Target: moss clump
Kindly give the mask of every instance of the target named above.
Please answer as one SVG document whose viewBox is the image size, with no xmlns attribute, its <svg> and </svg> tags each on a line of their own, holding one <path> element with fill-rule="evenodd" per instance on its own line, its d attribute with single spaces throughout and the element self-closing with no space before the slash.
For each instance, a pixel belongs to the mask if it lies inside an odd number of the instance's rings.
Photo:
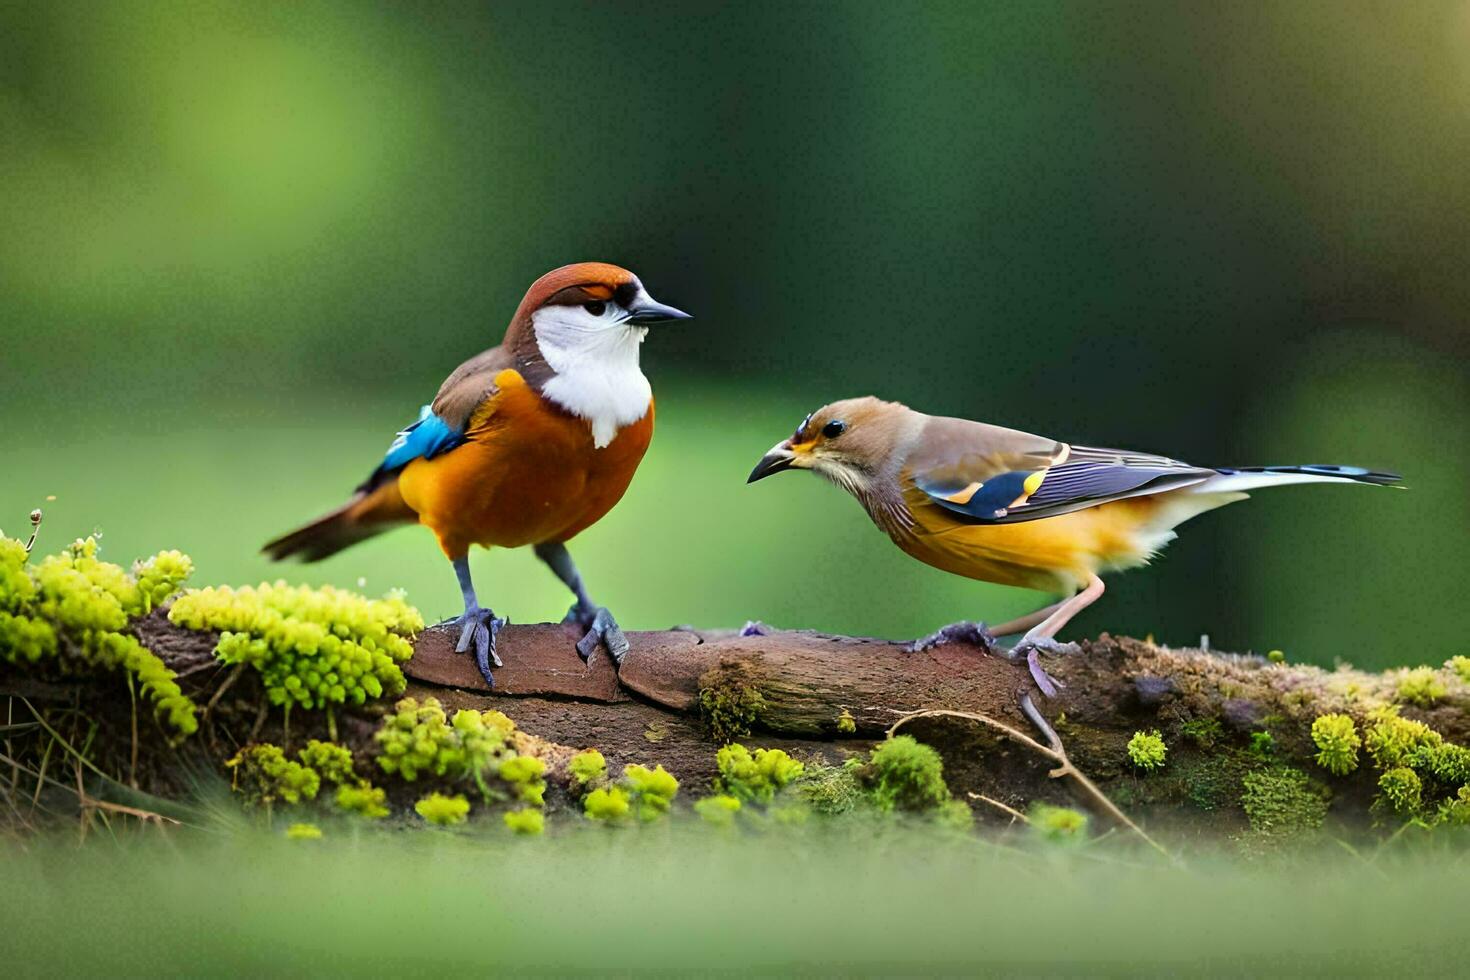
<svg viewBox="0 0 1470 980">
<path fill-rule="evenodd" d="M 544 803 L 544 793 L 547 785 L 543 777 L 545 770 L 545 763 L 537 757 L 526 755 L 517 755 L 504 760 L 499 766 L 498 777 L 509 786 L 515 798 L 536 807 L 541 807 Z"/>
<path fill-rule="evenodd" d="M 857 729 L 855 719 L 849 711 L 844 708 L 837 718 L 836 728 L 839 733 L 846 734 L 851 734 L 855 733 Z"/>
<path fill-rule="evenodd" d="M 803 763 L 791 758 L 783 749 L 757 749 L 753 754 L 740 743 L 732 743 L 717 750 L 716 761 L 718 770 L 717 787 L 724 793 L 746 802 L 769 804 L 778 792 L 802 776 L 804 769 Z"/>
<path fill-rule="evenodd" d="M 1180 726 L 1180 734 L 1194 742 L 1197 746 L 1203 749 L 1211 749 L 1226 736 L 1222 723 L 1215 717 L 1203 717 L 1189 720 Z"/>
<path fill-rule="evenodd" d="M 313 739 L 298 754 L 302 763 L 317 771 L 322 779 L 335 785 L 356 784 L 358 780 L 354 771 L 354 759 L 352 751 L 347 747 L 331 742 L 324 742 Z"/>
<path fill-rule="evenodd" d="M 215 655 L 226 663 L 250 663 L 259 673 L 272 704 L 318 709 L 337 704 L 363 705 L 367 700 L 403 692 L 405 681 L 399 665 L 412 657 L 411 636 L 424 628 L 421 616 L 396 593 L 377 601 L 331 587 L 292 587 L 279 582 L 237 589 L 226 587 L 193 590 L 176 599 L 169 613 L 170 621 L 187 629 L 221 632 Z"/>
<path fill-rule="evenodd" d="M 85 675 L 123 671 L 153 703 L 156 716 L 178 739 L 197 730 L 196 707 L 177 684 L 175 673 L 128 631 L 131 620 L 148 612 L 179 589 L 192 570 L 192 562 L 179 552 L 164 552 L 134 565 L 131 572 L 99 559 L 96 538 L 79 539 L 63 551 L 31 566 L 25 546 L 17 540 L 0 537 L 0 662 L 54 669 L 64 675 Z"/>
<path fill-rule="evenodd" d="M 654 820 L 668 813 L 679 788 L 679 782 L 659 764 L 651 770 L 641 765 L 631 764 L 624 767 L 624 777 L 631 796 L 636 805 L 639 819 L 646 821 Z"/>
<path fill-rule="evenodd" d="M 606 761 L 603 755 L 596 749 L 589 749 L 574 755 L 567 766 L 572 777 L 579 786 L 585 786 L 602 781 L 606 778 Z"/>
<path fill-rule="evenodd" d="M 584 815 L 590 819 L 607 822 L 619 821 L 628 815 L 631 805 L 628 793 L 621 786 L 613 786 L 596 788 L 583 799 Z"/>
<path fill-rule="evenodd" d="M 540 809 L 530 808 L 508 811 L 503 816 L 504 824 L 516 834 L 532 836 L 544 833 L 545 821 L 544 814 Z"/>
<path fill-rule="evenodd" d="M 874 806 L 885 812 L 896 810 L 919 812 L 936 809 L 951 800 L 950 792 L 944 780 L 942 759 L 937 751 L 907 735 L 898 735 L 890 738 L 873 749 L 867 765 L 856 771 L 859 781 L 868 787 Z"/>
<path fill-rule="evenodd" d="M 700 677 L 697 701 L 698 713 L 712 739 L 722 745 L 749 735 L 765 708 L 765 701 L 752 668 L 745 664 L 722 663 L 707 671 Z"/>
<path fill-rule="evenodd" d="M 414 808 L 418 815 L 431 824 L 443 826 L 457 825 L 466 821 L 470 807 L 468 800 L 462 795 L 448 796 L 435 792 L 417 801 Z"/>
<path fill-rule="evenodd" d="M 817 813 L 830 816 L 849 812 L 859 808 L 867 802 L 865 794 L 857 778 L 857 773 L 863 766 L 858 759 L 851 759 L 841 767 L 823 764 L 807 764 L 801 778 L 796 782 L 796 788 L 808 806 Z"/>
<path fill-rule="evenodd" d="M 1455 674 L 1462 683 L 1470 684 L 1470 658 L 1462 655 L 1456 655 L 1445 662 L 1445 667 Z"/>
<path fill-rule="evenodd" d="M 1256 838 L 1261 841 L 1280 842 L 1316 831 L 1323 825 L 1329 806 L 1324 796 L 1311 782 L 1307 774 L 1297 769 L 1286 767 L 1274 767 L 1251 772 L 1242 778 L 1243 791 L 1241 802 Z"/>
<path fill-rule="evenodd" d="M 1274 754 L 1275 748 L 1274 736 L 1268 731 L 1255 731 L 1250 734 L 1249 752 L 1259 757 L 1268 757 Z"/>
<path fill-rule="evenodd" d="M 491 793 L 482 776 L 489 770 L 495 769 L 516 755 L 506 740 L 515 726 L 499 712 L 483 712 L 468 709 L 456 711 L 451 723 L 438 700 L 430 697 L 421 704 L 414 698 L 404 698 L 397 703 L 393 714 L 387 715 L 373 738 L 382 750 L 377 762 L 382 770 L 411 782 L 423 776 L 457 782 L 473 778 L 487 797 Z"/>
<path fill-rule="evenodd" d="M 1462 787 L 1470 782 L 1470 749 L 1456 744 L 1441 742 L 1433 745 L 1420 746 L 1409 754 L 1407 761 L 1413 769 L 1427 774 L 1449 787 Z"/>
<path fill-rule="evenodd" d="M 293 840 L 313 840 L 322 838 L 323 833 L 317 825 L 304 822 L 298 822 L 290 825 L 284 832 L 284 836 Z"/>
<path fill-rule="evenodd" d="M 1423 786 L 1420 777 L 1413 769 L 1402 766 L 1387 770 L 1380 777 L 1378 785 L 1380 793 L 1378 801 L 1379 806 L 1402 816 L 1410 816 L 1418 812 L 1421 806 Z"/>
<path fill-rule="evenodd" d="M 267 807 L 277 801 L 293 804 L 316 798 L 321 784 L 321 777 L 313 768 L 287 758 L 280 747 L 267 743 L 247 746 L 238 751 L 225 765 L 234 772 L 234 788 L 252 802 L 264 803 Z"/>
<path fill-rule="evenodd" d="M 1403 670 L 1400 674 L 1396 686 L 1396 693 L 1399 700 L 1420 706 L 1427 707 L 1445 696 L 1448 692 L 1444 682 L 1435 669 L 1425 666 Z"/>
<path fill-rule="evenodd" d="M 1437 747 L 1443 742 L 1441 736 L 1421 722 L 1403 718 L 1398 715 L 1396 706 L 1376 710 L 1369 715 L 1369 723 L 1365 733 L 1364 743 L 1375 764 L 1382 770 L 1404 765 L 1415 751 Z"/>
<path fill-rule="evenodd" d="M 1086 840 L 1087 834 L 1088 816 L 1074 809 L 1037 803 L 1032 805 L 1028 814 L 1029 826 L 1033 835 L 1048 843 L 1077 844 Z"/>
<path fill-rule="evenodd" d="M 705 822 L 719 826 L 733 826 L 736 815 L 742 808 L 741 800 L 728 794 L 717 794 L 702 798 L 694 804 L 694 809 Z"/>
<path fill-rule="evenodd" d="M 1167 754 L 1167 748 L 1161 735 L 1156 729 L 1149 732 L 1135 731 L 1127 745 L 1128 756 L 1134 766 L 1147 772 L 1159 769 L 1164 766 Z"/>
<path fill-rule="evenodd" d="M 1316 758 L 1318 765 L 1335 775 L 1342 776 L 1352 772 L 1358 766 L 1358 752 L 1361 742 L 1353 719 L 1346 714 L 1332 713 L 1322 715 L 1315 719 L 1311 728 L 1311 736 L 1319 751 Z"/>
<path fill-rule="evenodd" d="M 380 819 L 389 816 L 385 791 L 364 781 L 354 785 L 340 785 L 334 800 L 336 807 L 344 811 L 369 819 Z"/>
</svg>

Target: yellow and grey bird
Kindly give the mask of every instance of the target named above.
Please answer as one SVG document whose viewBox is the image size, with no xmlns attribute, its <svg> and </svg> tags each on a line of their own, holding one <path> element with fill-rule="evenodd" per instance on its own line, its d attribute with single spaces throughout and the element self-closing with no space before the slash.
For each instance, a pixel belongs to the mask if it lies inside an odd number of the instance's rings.
<svg viewBox="0 0 1470 980">
<path fill-rule="evenodd" d="M 992 637 L 1024 633 L 1013 653 L 1025 654 L 1034 680 L 1047 697 L 1056 694 L 1056 684 L 1039 665 L 1037 653 L 1059 649 L 1054 637 L 1073 616 L 1103 595 L 1100 573 L 1143 565 L 1175 536 L 1175 527 L 1201 513 L 1247 497 L 1249 489 L 1312 482 L 1398 485 L 1399 475 L 1349 466 L 1318 465 L 1208 468 L 1149 453 L 1079 446 L 1028 433 L 964 419 L 924 415 L 901 404 L 865 397 L 831 403 L 806 417 L 791 437 L 775 445 L 750 472 L 749 483 L 787 469 L 810 469 L 849 491 L 902 551 L 930 565 L 968 578 L 1065 595 L 1066 599 L 990 630 L 975 622 L 955 623 L 916 643 L 918 650 L 965 637 L 989 646 Z"/>
</svg>

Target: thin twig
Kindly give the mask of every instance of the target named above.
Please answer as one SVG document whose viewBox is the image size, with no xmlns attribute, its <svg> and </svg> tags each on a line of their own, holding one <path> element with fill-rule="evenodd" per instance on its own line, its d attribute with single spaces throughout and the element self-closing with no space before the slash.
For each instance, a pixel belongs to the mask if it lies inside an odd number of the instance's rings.
<svg viewBox="0 0 1470 980">
<path fill-rule="evenodd" d="M 1004 812 L 1012 817 L 1012 824 L 1017 820 L 1030 825 L 1030 819 L 1027 815 L 1003 802 L 980 793 L 970 792 L 966 794 L 972 799 L 981 801 Z"/>
<path fill-rule="evenodd" d="M 209 700 L 202 714 L 205 720 L 209 719 L 214 709 L 222 697 L 234 684 L 242 674 L 246 667 L 247 663 L 240 663 L 235 666 Z"/>
<path fill-rule="evenodd" d="M 1043 720 L 1039 726 L 1053 744 L 1048 747 L 1011 727 L 984 714 L 943 709 L 926 709 L 905 714 L 888 731 L 889 738 L 903 725 L 916 719 L 928 717 L 951 717 L 979 722 L 1030 748 L 1038 754 L 1056 763 L 1057 767 L 1048 773 L 1051 778 L 1071 777 L 1091 800 L 1101 809 L 1119 823 L 1133 831 L 1153 848 L 1172 861 L 1174 856 L 1154 840 L 1109 800 L 1094 783 L 1072 764 L 1055 732 Z M 1022 707 L 1034 723 L 1040 716 L 1030 701 L 1029 695 L 1022 694 Z"/>
</svg>

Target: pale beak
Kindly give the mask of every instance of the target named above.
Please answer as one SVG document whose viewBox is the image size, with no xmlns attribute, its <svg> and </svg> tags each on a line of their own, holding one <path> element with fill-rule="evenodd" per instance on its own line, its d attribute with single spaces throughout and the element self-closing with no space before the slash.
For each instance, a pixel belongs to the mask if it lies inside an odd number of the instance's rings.
<svg viewBox="0 0 1470 980">
<path fill-rule="evenodd" d="M 746 483 L 752 483 L 774 474 L 793 467 L 797 462 L 797 457 L 791 450 L 789 440 L 778 444 L 765 454 L 750 473 Z"/>
<path fill-rule="evenodd" d="M 673 307 L 656 302 L 645 292 L 641 292 L 629 307 L 627 322 L 640 325 L 691 319 L 692 315 Z"/>
</svg>

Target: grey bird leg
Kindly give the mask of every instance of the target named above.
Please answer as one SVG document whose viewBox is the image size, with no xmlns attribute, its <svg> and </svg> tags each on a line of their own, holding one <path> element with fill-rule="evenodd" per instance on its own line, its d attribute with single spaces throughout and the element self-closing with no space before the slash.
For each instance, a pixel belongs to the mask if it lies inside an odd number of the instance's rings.
<svg viewBox="0 0 1470 980">
<path fill-rule="evenodd" d="M 588 660 L 600 641 L 604 644 L 616 664 L 620 664 L 629 649 L 628 641 L 610 612 L 592 601 L 585 588 L 581 577 L 564 543 L 545 543 L 534 546 L 535 553 L 573 593 L 577 599 L 562 622 L 578 624 L 587 631 L 575 647 L 584 661 Z"/>
<path fill-rule="evenodd" d="M 1076 646 L 1057 642 L 1054 637 L 1074 616 L 1101 597 L 1105 588 L 1102 580 L 1093 573 L 1082 591 L 1062 602 L 1041 622 L 1030 629 L 1013 648 L 1013 655 L 1025 654 L 1031 675 L 1044 697 L 1055 697 L 1061 685 L 1040 666 L 1039 657 L 1040 652 L 1057 653 L 1071 652 Z"/>
<path fill-rule="evenodd" d="M 494 689 L 495 684 L 490 663 L 497 667 L 504 666 L 496 652 L 497 633 L 507 620 L 495 618 L 492 610 L 481 608 L 472 583 L 468 556 L 452 560 L 461 589 L 465 605 L 464 614 L 455 621 L 463 626 L 456 647 L 456 653 L 466 653 L 473 643 L 478 669 L 489 686 Z"/>
</svg>

